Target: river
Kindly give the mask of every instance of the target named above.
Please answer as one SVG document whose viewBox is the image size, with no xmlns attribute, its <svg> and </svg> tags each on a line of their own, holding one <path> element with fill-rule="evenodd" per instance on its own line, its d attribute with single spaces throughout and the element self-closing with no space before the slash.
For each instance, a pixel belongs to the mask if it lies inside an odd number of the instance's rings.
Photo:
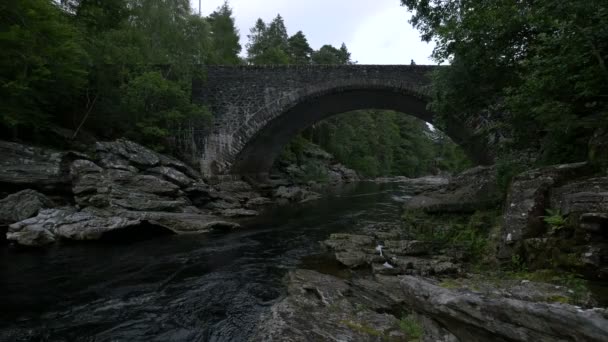
<svg viewBox="0 0 608 342">
<path fill-rule="evenodd" d="M 139 242 L 71 244 L 57 245 L 44 250 L 19 250 L 2 246 L 0 261 L 0 341 L 245 341 L 253 332 L 260 314 L 286 293 L 281 279 L 288 270 L 305 266 L 302 261 L 321 252 L 319 242 L 335 232 L 356 231 L 370 223 L 393 222 L 398 219 L 402 199 L 410 192 L 403 185 L 359 183 L 329 194 L 320 200 L 305 204 L 272 209 L 237 231 L 222 234 L 165 236 Z"/>
</svg>

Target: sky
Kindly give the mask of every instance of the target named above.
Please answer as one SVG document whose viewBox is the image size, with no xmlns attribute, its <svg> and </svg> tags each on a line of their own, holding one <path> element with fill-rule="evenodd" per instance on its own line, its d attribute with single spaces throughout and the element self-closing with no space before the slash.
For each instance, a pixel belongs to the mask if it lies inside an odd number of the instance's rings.
<svg viewBox="0 0 608 342">
<path fill-rule="evenodd" d="M 293 34 L 300 30 L 305 34 L 312 48 L 316 50 L 327 43 L 338 47 L 344 42 L 351 53 L 351 59 L 361 64 L 409 64 L 412 59 L 418 64 L 436 64 L 429 58 L 434 45 L 422 42 L 419 33 L 407 22 L 412 14 L 400 6 L 400 0 L 229 0 L 241 37 L 241 43 L 244 51 L 249 31 L 259 17 L 269 23 L 278 13 L 283 17 L 289 34 Z M 201 11 L 203 16 L 207 16 L 222 4 L 225 0 L 201 0 Z M 194 9 L 198 10 L 199 0 L 190 0 Z"/>
</svg>

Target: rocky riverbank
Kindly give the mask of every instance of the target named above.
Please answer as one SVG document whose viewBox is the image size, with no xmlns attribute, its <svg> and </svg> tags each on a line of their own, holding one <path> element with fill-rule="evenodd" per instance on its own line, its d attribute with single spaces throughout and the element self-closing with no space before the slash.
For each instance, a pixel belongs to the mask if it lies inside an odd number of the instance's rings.
<svg viewBox="0 0 608 342">
<path fill-rule="evenodd" d="M 585 163 L 555 166 L 529 171 L 515 177 L 507 193 L 504 207 L 494 167 L 479 167 L 460 174 L 447 185 L 421 193 L 405 202 L 402 222 L 353 228 L 353 234 L 333 234 L 322 243 L 330 257 L 340 263 L 342 270 L 329 272 L 324 268 L 301 269 L 290 272 L 285 279 L 289 294 L 273 306 L 271 311 L 261 319 L 255 340 L 262 341 L 350 340 L 366 341 L 605 341 L 608 337 L 608 311 L 606 307 L 606 261 L 608 184 L 604 176 L 599 176 Z M 591 291 L 591 284 L 600 284 L 598 290 Z"/>
<path fill-rule="evenodd" d="M 309 201 L 320 198 L 319 184 L 313 181 L 296 183 L 294 173 L 277 173 L 261 182 L 251 179 L 247 182 L 239 178 L 206 179 L 194 168 L 176 159 L 153 151 L 128 140 L 121 139 L 111 142 L 97 142 L 91 150 L 82 152 L 53 150 L 10 142 L 0 141 L 0 234 L 4 242 L 9 241 L 26 246 L 40 246 L 63 240 L 100 240 L 110 234 L 119 238 L 121 234 L 144 237 L 157 234 L 200 233 L 218 229 L 232 229 L 240 227 L 239 218 L 255 216 L 267 205 Z M 329 185 L 358 180 L 354 171 L 326 160 L 332 171 Z"/>
</svg>

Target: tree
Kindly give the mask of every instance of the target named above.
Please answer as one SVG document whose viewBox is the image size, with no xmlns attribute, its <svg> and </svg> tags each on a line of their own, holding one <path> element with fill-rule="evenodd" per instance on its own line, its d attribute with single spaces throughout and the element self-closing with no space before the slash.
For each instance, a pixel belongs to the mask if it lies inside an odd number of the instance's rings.
<svg viewBox="0 0 608 342">
<path fill-rule="evenodd" d="M 232 15 L 232 10 L 229 6 L 228 1 L 225 1 L 224 4 L 211 14 L 208 18 L 211 30 L 212 50 L 211 62 L 217 64 L 222 64 L 235 65 L 240 63 L 239 53 L 241 52 L 242 48 L 239 42 L 240 38 L 238 31 L 235 25 L 235 21 Z"/>
<path fill-rule="evenodd" d="M 313 52 L 312 57 L 312 64 L 324 64 L 329 65 L 336 64 L 334 65 L 352 64 L 348 50 L 345 44 L 343 43 L 340 49 L 338 49 L 330 45 L 325 45 L 321 47 L 318 51 Z"/>
<path fill-rule="evenodd" d="M 288 48 L 290 59 L 292 64 L 309 64 L 311 60 L 311 56 L 313 51 L 308 42 L 305 36 L 301 30 L 296 33 L 288 39 Z"/>
<path fill-rule="evenodd" d="M 433 55 L 438 62 L 451 61 L 451 67 L 441 69 L 435 77 L 436 98 L 431 106 L 442 115 L 460 113 L 463 117 L 498 108 L 501 127 L 510 127 L 514 149 L 534 147 L 541 151 L 541 163 L 557 163 L 585 159 L 587 142 L 596 126 L 608 126 L 608 71 L 606 67 L 608 55 L 608 4 L 602 0 L 557 2 L 548 0 L 530 1 L 481 1 L 402 0 L 402 4 L 415 12 L 410 22 L 421 31 L 423 40 L 435 40 L 436 46 Z"/>
<path fill-rule="evenodd" d="M 0 124 L 15 131 L 20 128 L 39 130 L 53 121 L 59 123 L 67 121 L 66 114 L 76 102 L 81 88 L 86 84 L 88 55 L 82 46 L 83 38 L 69 23 L 67 18 L 57 6 L 48 1 L 26 0 L 5 0 L 0 7 L 0 96 L 2 100 L 0 104 Z"/>
<path fill-rule="evenodd" d="M 250 63 L 258 65 L 271 64 L 289 64 L 289 47 L 287 31 L 282 17 L 278 14 L 268 26 L 262 19 L 258 19 L 254 27 L 250 29 L 249 42 L 247 45 L 248 59 Z"/>
</svg>

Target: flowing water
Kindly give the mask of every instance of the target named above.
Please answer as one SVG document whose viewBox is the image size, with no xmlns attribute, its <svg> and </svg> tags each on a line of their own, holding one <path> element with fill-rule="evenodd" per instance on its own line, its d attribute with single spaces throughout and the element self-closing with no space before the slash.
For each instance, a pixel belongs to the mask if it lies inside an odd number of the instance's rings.
<svg viewBox="0 0 608 342">
<path fill-rule="evenodd" d="M 369 223 L 393 222 L 398 219 L 402 200 L 409 190 L 400 185 L 361 183 L 311 203 L 272 210 L 237 231 L 225 234 L 168 236 L 144 241 L 117 244 L 101 243 L 62 245 L 43 250 L 19 250 L 0 246 L 0 341 L 245 341 L 254 331 L 259 316 L 286 293 L 282 278 L 288 270 L 298 267 L 307 256 L 318 254 L 321 250 L 319 242 L 335 232 L 353 232 Z"/>
</svg>

